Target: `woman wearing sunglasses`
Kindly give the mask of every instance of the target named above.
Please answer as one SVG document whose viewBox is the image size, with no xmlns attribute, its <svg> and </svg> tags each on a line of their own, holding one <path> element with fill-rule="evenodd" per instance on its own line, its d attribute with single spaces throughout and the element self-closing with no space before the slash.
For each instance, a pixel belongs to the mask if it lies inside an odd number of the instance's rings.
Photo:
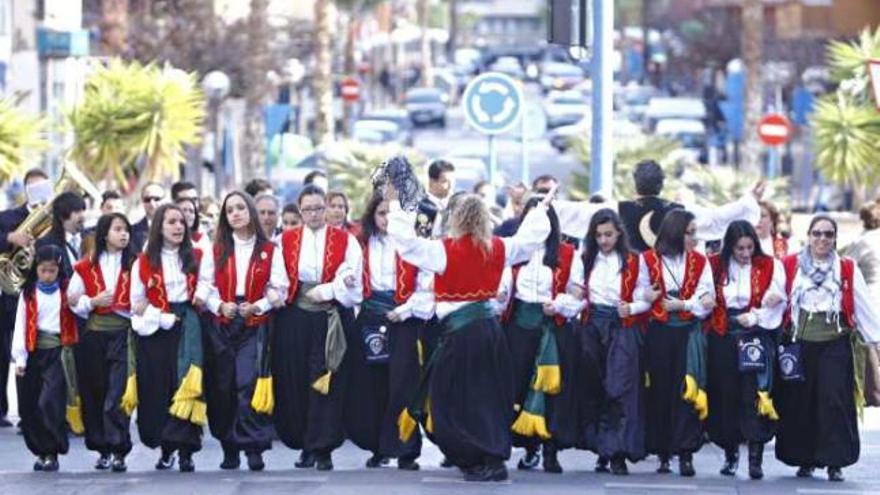
<svg viewBox="0 0 880 495">
<path fill-rule="evenodd" d="M 786 257 L 783 262 L 786 273 L 786 288 L 790 304 L 779 359 L 780 380 L 777 395 L 779 422 L 776 445 L 776 457 L 787 465 L 798 466 L 797 477 L 810 477 L 816 467 L 827 467 L 829 481 L 843 481 L 842 468 L 858 462 L 860 446 L 857 419 L 856 387 L 857 383 L 852 348 L 861 344 L 861 340 L 872 343 L 880 341 L 880 313 L 872 303 L 863 275 L 851 258 L 839 257 L 835 250 L 838 231 L 836 222 L 828 216 L 816 215 L 809 225 L 809 245 L 799 253 Z"/>
</svg>

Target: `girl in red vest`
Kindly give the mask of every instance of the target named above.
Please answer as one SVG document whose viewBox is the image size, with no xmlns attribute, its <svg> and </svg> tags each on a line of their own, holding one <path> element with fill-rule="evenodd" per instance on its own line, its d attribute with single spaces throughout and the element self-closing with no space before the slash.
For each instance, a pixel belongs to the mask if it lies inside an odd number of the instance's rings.
<svg viewBox="0 0 880 495">
<path fill-rule="evenodd" d="M 512 363 L 506 339 L 487 301 L 496 297 L 504 267 L 527 261 L 533 252 L 541 247 L 550 231 L 546 207 L 550 194 L 541 206 L 533 209 L 523 220 L 515 237 L 502 239 L 492 236 L 488 211 L 480 198 L 474 195 L 464 196 L 452 215 L 450 237 L 442 240 L 429 240 L 417 237 L 415 232 L 416 212 L 404 212 L 396 200 L 391 203 L 388 232 L 404 260 L 435 274 L 434 292 L 437 303 L 436 309 L 443 333 L 427 363 L 415 398 L 400 416 L 401 438 L 405 439 L 417 427 L 416 421 L 422 422 L 448 460 L 464 471 L 466 481 L 496 481 L 508 478 L 504 462 L 510 455 L 514 400 Z"/>
<path fill-rule="evenodd" d="M 815 467 L 827 467 L 828 480 L 843 481 L 842 468 L 858 462 L 860 446 L 857 418 L 856 385 L 852 348 L 862 340 L 871 344 L 880 341 L 880 312 L 875 301 L 871 297 L 862 274 L 851 258 L 839 257 L 835 251 L 838 230 L 836 222 L 828 216 L 816 215 L 809 224 L 809 245 L 799 253 L 784 258 L 789 309 L 786 315 L 786 330 L 782 340 L 777 398 L 777 408 L 780 417 L 776 443 L 776 457 L 787 465 L 798 466 L 797 477 L 810 477 Z"/>
<path fill-rule="evenodd" d="M 575 270 L 575 249 L 569 244 L 561 242 L 558 219 L 553 208 L 549 207 L 546 212 L 552 229 L 542 248 L 533 252 L 527 262 L 512 266 L 509 279 L 504 277 L 500 291 L 510 299 L 503 321 L 513 365 L 515 403 L 520 412 L 513 424 L 513 446 L 526 448 L 526 455 L 518 462 L 517 469 L 526 470 L 536 467 L 541 460 L 539 449 L 543 446 L 543 470 L 553 473 L 563 472 L 557 456 L 558 450 L 574 446 L 577 439 L 577 417 L 572 412 L 576 405 L 576 388 L 574 384 L 576 353 L 576 343 L 568 319 L 577 315 L 581 307 L 580 300 L 566 296 L 566 291 L 574 288 L 572 274 Z M 525 205 L 523 216 L 540 204 L 541 198 L 533 197 Z M 533 390 L 536 383 L 540 385 L 541 390 Z"/>
<path fill-rule="evenodd" d="M 771 396 L 776 350 L 777 330 L 780 326 L 785 308 L 785 273 L 780 261 L 764 253 L 756 231 L 748 221 L 735 221 L 728 227 L 720 253 L 709 258 L 716 287 L 716 305 L 708 324 L 708 396 L 710 413 L 707 426 L 710 440 L 725 451 L 725 460 L 720 474 L 734 477 L 738 466 L 740 444 L 746 442 L 748 446 L 750 479 L 763 478 L 762 462 L 764 444 L 773 438 L 778 418 Z"/>
<path fill-rule="evenodd" d="M 83 407 L 86 447 L 99 453 L 95 469 L 122 472 L 126 470 L 125 458 L 132 448 L 129 431 L 131 409 L 125 410 L 122 400 L 124 393 L 135 394 L 134 364 L 129 358 L 133 336 L 130 332 L 130 270 L 135 257 L 130 245 L 131 226 L 127 218 L 119 213 L 110 213 L 99 218 L 95 233 L 95 249 L 89 256 L 76 264 L 67 292 L 71 308 L 76 315 L 86 320 L 80 342 L 76 349 L 76 361 Z"/>
<path fill-rule="evenodd" d="M 176 452 L 180 453 L 179 468 L 181 472 L 192 472 L 195 468 L 191 454 L 201 449 L 202 426 L 207 422 L 202 380 L 203 359 L 201 326 L 192 301 L 204 302 L 210 291 L 213 272 L 212 257 L 193 247 L 183 212 L 176 205 L 166 204 L 157 209 L 150 228 L 146 252 L 140 254 L 132 269 L 131 301 L 132 305 L 132 328 L 138 335 L 136 342 L 138 413 L 138 430 L 141 441 L 149 448 L 161 447 L 161 456 L 156 465 L 156 470 L 168 470 L 174 466 Z"/>
<path fill-rule="evenodd" d="M 766 201 L 759 201 L 761 213 L 759 222 L 756 224 L 755 229 L 760 240 L 763 252 L 771 256 L 781 259 L 788 255 L 788 240 L 782 235 L 778 231 L 780 220 L 780 214 L 777 208 L 773 204 Z"/>
<path fill-rule="evenodd" d="M 15 364 L 19 412 L 22 432 L 27 447 L 37 458 L 32 469 L 36 471 L 58 471 L 58 454 L 67 454 L 68 446 L 66 419 L 66 372 L 63 354 L 77 342 L 76 320 L 69 309 L 60 274 L 64 253 L 54 245 L 46 245 L 37 249 L 33 265 L 22 288 L 15 320 L 12 348 L 12 358 Z"/>
<path fill-rule="evenodd" d="M 269 342 L 268 327 L 272 302 L 287 291 L 287 279 L 280 249 L 268 239 L 258 220 L 257 210 L 250 196 L 236 190 L 227 195 L 222 205 L 218 222 L 213 252 L 215 272 L 214 279 L 216 289 L 208 299 L 206 306 L 216 319 L 206 333 L 207 351 L 211 356 L 208 377 L 208 414 L 211 432 L 221 443 L 224 454 L 221 469 L 238 469 L 242 450 L 246 454 L 249 470 L 259 471 L 265 468 L 261 453 L 271 448 L 272 431 L 271 424 L 272 400 L 265 401 L 271 394 L 271 380 L 268 374 L 268 356 L 266 350 Z M 261 399 L 254 396 L 259 384 L 262 389 L 258 395 L 266 395 Z"/>
<path fill-rule="evenodd" d="M 645 426 L 641 362 L 642 323 L 638 317 L 650 310 L 650 304 L 638 297 L 649 285 L 647 272 L 641 269 L 640 256 L 630 250 L 624 224 L 616 212 L 610 209 L 602 209 L 592 216 L 584 244 L 584 253 L 576 267 L 586 305 L 581 324 L 576 326 L 579 353 L 578 374 L 581 433 L 584 446 L 598 454 L 596 472 L 609 472 L 619 476 L 628 474 L 627 461 L 636 462 L 645 457 Z"/>
<path fill-rule="evenodd" d="M 649 453 L 657 454 L 660 460 L 659 473 L 669 473 L 669 458 L 676 454 L 679 458 L 679 471 L 682 476 L 695 476 L 692 455 L 703 445 L 702 423 L 708 413 L 705 361 L 706 346 L 700 320 L 708 316 L 714 306 L 715 290 L 711 270 L 705 257 L 696 251 L 696 227 L 693 214 L 680 208 L 667 213 L 661 225 L 654 248 L 643 253 L 643 263 L 640 269 L 648 274 L 653 288 L 645 291 L 645 300 L 652 303 L 645 343 L 647 367 L 647 401 L 646 448 Z"/>
<path fill-rule="evenodd" d="M 199 248 L 204 252 L 209 252 L 211 248 L 211 242 L 208 236 L 201 231 L 199 210 L 196 199 L 185 197 L 180 197 L 174 202 L 184 214 L 186 223 L 190 230 L 192 242 L 194 246 Z"/>
<path fill-rule="evenodd" d="M 404 470 L 416 470 L 420 468 L 416 461 L 421 451 L 421 436 L 416 433 L 408 442 L 401 442 L 398 434 L 397 417 L 418 384 L 420 338 L 426 321 L 433 316 L 433 276 L 402 260 L 387 235 L 388 202 L 379 195 L 374 195 L 367 207 L 361 222 L 363 227 L 361 243 L 364 253 L 364 272 L 363 276 L 364 298 L 356 323 L 350 327 L 345 367 L 348 378 L 344 412 L 347 436 L 357 445 L 373 454 L 366 464 L 367 468 L 376 468 L 387 463 L 389 458 L 397 458 L 398 468 Z"/>
<path fill-rule="evenodd" d="M 289 285 L 283 307 L 276 314 L 272 345 L 272 370 L 275 402 L 274 421 L 280 440 L 291 449 L 303 449 L 295 467 L 333 470 L 332 451 L 341 446 L 345 439 L 343 416 L 345 376 L 341 369 L 346 347 L 345 328 L 354 322 L 352 308 L 362 300 L 362 252 L 354 236 L 341 229 L 327 225 L 325 221 L 325 194 L 318 186 L 308 185 L 301 191 L 298 202 L 305 222 L 304 226 L 283 232 L 280 242 Z"/>
</svg>

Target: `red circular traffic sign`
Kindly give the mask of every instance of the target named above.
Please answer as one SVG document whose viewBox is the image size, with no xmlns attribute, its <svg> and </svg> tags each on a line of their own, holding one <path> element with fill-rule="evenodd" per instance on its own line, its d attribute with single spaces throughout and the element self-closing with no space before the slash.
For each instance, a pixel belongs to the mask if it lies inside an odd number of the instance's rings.
<svg viewBox="0 0 880 495">
<path fill-rule="evenodd" d="M 346 102 L 357 102 L 360 98 L 360 86 L 358 81 L 354 78 L 347 78 L 342 81 L 341 86 L 341 94 L 343 98 Z"/>
<path fill-rule="evenodd" d="M 792 128 L 790 121 L 783 114 L 770 114 L 763 117 L 758 125 L 758 134 L 762 142 L 769 146 L 778 146 L 786 143 L 791 138 Z"/>
</svg>

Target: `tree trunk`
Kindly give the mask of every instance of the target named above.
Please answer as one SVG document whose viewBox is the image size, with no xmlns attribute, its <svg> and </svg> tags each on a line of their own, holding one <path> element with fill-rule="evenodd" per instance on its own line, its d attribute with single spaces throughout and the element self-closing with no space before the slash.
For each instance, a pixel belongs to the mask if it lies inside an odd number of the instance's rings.
<svg viewBox="0 0 880 495">
<path fill-rule="evenodd" d="M 347 24 L 344 54 L 344 71 L 345 77 L 357 77 L 355 57 L 356 39 L 360 24 L 358 16 L 362 9 L 363 2 L 359 0 L 354 3 L 349 13 L 349 19 Z M 350 127 L 351 119 L 357 103 L 353 103 L 345 102 L 343 109 L 343 128 L 345 135 L 350 136 L 352 130 Z M 364 88 L 362 83 L 361 91 L 363 94 Z"/>
<path fill-rule="evenodd" d="M 448 0 L 449 14 L 449 20 L 448 39 L 446 47 L 447 55 L 447 63 L 451 64 L 455 62 L 455 53 L 457 49 L 458 25 L 458 21 L 457 0 Z"/>
<path fill-rule="evenodd" d="M 762 173 L 763 169 L 761 162 L 761 146 L 757 133 L 757 128 L 763 111 L 761 74 L 763 39 L 763 0 L 744 0 L 742 8 L 742 52 L 746 75 L 744 135 L 743 140 L 741 170 L 752 173 Z"/>
<path fill-rule="evenodd" d="M 101 34 L 100 45 L 101 53 L 106 56 L 122 56 L 126 54 L 127 50 L 128 18 L 129 3 L 128 0 L 102 0 L 101 5 L 101 17 L 100 28 Z"/>
<path fill-rule="evenodd" d="M 331 36 L 333 25 L 331 14 L 332 5 L 330 0 L 316 0 L 314 6 L 314 22 L 315 68 L 313 80 L 313 90 L 315 105 L 315 139 L 320 143 L 333 141 L 334 137 L 333 92 L 331 68 L 331 62 L 333 50 Z"/>
<path fill-rule="evenodd" d="M 244 74 L 245 124 L 242 142 L 242 178 L 245 180 L 264 175 L 265 163 L 265 142 L 263 108 L 272 94 L 272 88 L 266 76 L 271 69 L 269 54 L 268 0 L 251 0 L 249 17 L 247 23 L 248 36 L 247 47 L 248 67 Z"/>
<path fill-rule="evenodd" d="M 430 39 L 428 29 L 428 15 L 429 7 L 428 0 L 418 0 L 417 5 L 417 12 L 419 24 L 421 29 L 420 52 L 420 73 L 421 85 L 425 87 L 432 87 L 432 82 L 431 74 L 432 70 L 432 60 Z"/>
</svg>

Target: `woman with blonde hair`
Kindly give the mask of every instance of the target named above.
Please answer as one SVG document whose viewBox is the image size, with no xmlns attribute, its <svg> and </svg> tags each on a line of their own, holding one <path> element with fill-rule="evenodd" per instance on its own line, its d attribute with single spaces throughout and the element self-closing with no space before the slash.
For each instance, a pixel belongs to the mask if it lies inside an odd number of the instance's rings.
<svg viewBox="0 0 880 495">
<path fill-rule="evenodd" d="M 409 406 L 400 413 L 399 423 L 401 439 L 405 441 L 421 423 L 450 462 L 462 469 L 466 481 L 499 481 L 508 478 L 504 461 L 510 457 L 514 397 L 511 359 L 505 336 L 492 312 L 489 301 L 495 298 L 504 268 L 527 260 L 534 251 L 540 248 L 550 231 L 547 207 L 551 194 L 525 217 L 516 236 L 504 239 L 492 236 L 489 214 L 483 201 L 475 195 L 464 196 L 450 219 L 450 237 L 440 240 L 418 238 L 414 229 L 416 212 L 404 212 L 396 198 L 396 192 L 389 187 L 390 209 L 388 216 L 388 233 L 403 260 L 435 274 L 436 313 L 443 332 L 434 350 L 427 359 L 419 388 Z"/>
</svg>

